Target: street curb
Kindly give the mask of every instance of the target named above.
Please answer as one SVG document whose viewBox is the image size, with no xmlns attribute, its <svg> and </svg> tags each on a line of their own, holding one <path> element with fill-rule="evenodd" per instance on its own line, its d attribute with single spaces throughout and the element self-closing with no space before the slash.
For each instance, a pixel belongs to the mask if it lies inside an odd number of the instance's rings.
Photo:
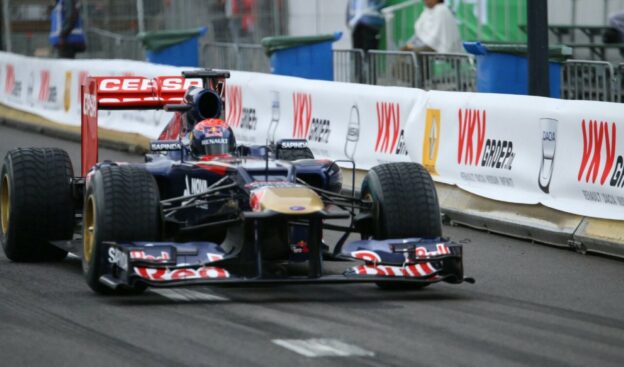
<svg viewBox="0 0 624 367">
<path fill-rule="evenodd" d="M 501 202 L 481 197 L 462 190 L 455 186 L 436 182 L 439 202 L 444 218 L 451 224 L 460 224 L 474 228 L 560 247 L 571 248 L 582 253 L 588 252 L 624 258 L 624 221 L 617 221 L 588 218 L 559 211 L 539 205 L 516 204 Z M 40 116 L 17 110 L 0 104 L 0 124 L 72 141 L 80 141 L 80 128 L 76 126 L 68 126 L 50 121 Z M 137 153 L 148 152 L 149 139 L 138 134 L 121 132 L 99 128 L 100 146 L 112 149 Z M 344 191 L 351 194 L 351 169 L 343 168 Z M 367 171 L 357 169 L 355 177 L 355 185 L 357 193 Z"/>
<path fill-rule="evenodd" d="M 562 212 L 540 205 L 514 204 L 501 202 L 481 197 L 464 191 L 453 186 L 437 183 L 436 185 L 438 192 L 448 190 L 452 192 L 448 197 L 440 202 L 442 210 L 451 222 L 465 225 L 515 237 L 539 242 L 560 247 L 569 247 L 574 234 L 584 217 Z"/>
<path fill-rule="evenodd" d="M 49 136 L 72 141 L 80 142 L 80 126 L 71 126 L 54 122 L 35 114 L 17 110 L 0 103 L 0 124 L 23 130 L 40 133 Z M 139 134 L 133 133 L 126 133 L 103 128 L 99 128 L 98 132 L 100 147 L 140 154 L 148 151 L 149 143 L 149 139 Z"/>
<path fill-rule="evenodd" d="M 574 238 L 572 244 L 581 251 L 587 251 L 620 257 L 624 257 L 622 249 L 624 245 L 624 221 L 619 221 L 588 218 L 584 218 L 580 224 L 578 229 L 574 234 Z"/>
</svg>

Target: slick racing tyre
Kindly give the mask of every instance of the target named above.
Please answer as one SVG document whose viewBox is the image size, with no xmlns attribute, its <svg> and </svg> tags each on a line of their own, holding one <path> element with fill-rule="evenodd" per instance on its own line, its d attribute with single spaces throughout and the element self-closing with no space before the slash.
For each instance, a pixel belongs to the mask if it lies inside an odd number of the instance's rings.
<svg viewBox="0 0 624 367">
<path fill-rule="evenodd" d="M 397 238 L 422 237 L 440 237 L 442 233 L 440 211 L 436 190 L 431 177 L 424 167 L 418 163 L 406 162 L 390 163 L 375 166 L 369 171 L 362 184 L 361 194 L 363 200 L 372 202 L 373 225 L 372 232 L 372 237 L 379 240 Z M 379 287 L 385 289 L 416 289 L 425 287 L 429 284 L 401 283 L 378 283 Z"/>
<path fill-rule="evenodd" d="M 145 285 L 137 285 L 132 288 L 126 288 L 113 290 L 99 282 L 101 276 L 110 273 L 111 267 L 108 261 L 108 247 L 102 242 L 109 241 L 125 242 L 132 241 L 158 241 L 161 236 L 161 222 L 160 197 L 157 185 L 151 174 L 141 167 L 112 165 L 99 168 L 92 176 L 86 190 L 83 218 L 83 248 L 82 261 L 83 273 L 87 283 L 92 290 L 101 294 L 138 294 L 145 290 Z"/>
<path fill-rule="evenodd" d="M 362 184 L 361 194 L 363 199 L 372 202 L 372 207 L 374 220 L 373 235 L 374 239 L 383 239 L 417 237 L 441 237 L 441 220 L 437 194 L 431 177 L 424 167 L 417 163 L 406 162 L 390 163 L 375 166 L 369 171 Z"/>
<path fill-rule="evenodd" d="M 71 182 L 73 170 L 70 158 L 65 151 L 55 148 L 20 148 L 11 151 L 6 155 L 0 175 L 0 238 L 5 254 L 10 260 L 19 262 L 42 261 L 60 261 L 66 257 L 67 252 L 52 245 L 50 241 L 72 240 L 75 221 Z"/>
</svg>

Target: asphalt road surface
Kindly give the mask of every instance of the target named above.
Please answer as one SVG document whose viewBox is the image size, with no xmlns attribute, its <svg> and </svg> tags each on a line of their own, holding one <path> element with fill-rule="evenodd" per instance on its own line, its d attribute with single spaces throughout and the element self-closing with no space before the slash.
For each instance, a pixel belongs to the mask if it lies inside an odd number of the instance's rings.
<svg viewBox="0 0 624 367">
<path fill-rule="evenodd" d="M 444 226 L 445 235 L 464 243 L 466 275 L 477 278 L 477 284 L 448 285 L 438 284 L 419 291 L 381 291 L 373 285 L 325 285 L 270 287 L 201 287 L 150 291 L 142 296 L 116 298 L 97 296 L 90 291 L 82 278 L 80 260 L 74 257 L 55 264 L 14 264 L 0 253 L 0 366 L 300 366 L 506 366 L 521 365 L 544 366 L 623 366 L 624 359 L 624 261 L 585 255 L 465 228 Z M 57 146 L 67 150 L 78 169 L 80 148 L 78 144 L 0 126 L 0 156 L 18 146 Z M 128 161 L 141 160 L 139 156 L 103 150 L 100 158 Z M 332 270 L 346 267 L 345 263 L 332 263 Z"/>
</svg>

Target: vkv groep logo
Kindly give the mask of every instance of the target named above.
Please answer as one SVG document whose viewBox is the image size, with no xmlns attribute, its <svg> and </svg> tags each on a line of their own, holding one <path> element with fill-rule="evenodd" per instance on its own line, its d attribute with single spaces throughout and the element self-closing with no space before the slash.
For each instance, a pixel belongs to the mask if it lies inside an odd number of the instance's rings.
<svg viewBox="0 0 624 367">
<path fill-rule="evenodd" d="M 58 91 L 56 86 L 50 84 L 50 80 L 51 76 L 49 70 L 42 70 L 40 74 L 40 78 L 39 93 L 38 98 L 40 102 L 49 103 L 56 103 Z"/>
<path fill-rule="evenodd" d="M 306 139 L 312 142 L 327 144 L 331 133 L 331 120 L 312 117 L 312 98 L 311 94 L 296 92 L 293 95 L 293 126 L 292 137 L 298 139 Z"/>
<path fill-rule="evenodd" d="M 309 132 L 312 114 L 312 98 L 310 94 L 302 93 L 293 93 L 293 129 L 292 134 L 293 138 L 302 139 L 307 138 Z"/>
<path fill-rule="evenodd" d="M 15 71 L 15 67 L 11 64 L 6 64 L 5 87 L 5 93 L 10 96 L 15 97 L 20 97 L 22 92 L 22 81 L 16 80 Z"/>
<path fill-rule="evenodd" d="M 375 144 L 375 152 L 380 153 L 403 155 L 407 155 L 408 153 L 405 144 L 404 132 L 400 127 L 400 106 L 398 103 L 386 102 L 377 102 L 376 106 L 378 129 Z"/>
<path fill-rule="evenodd" d="M 457 165 L 476 166 L 498 169 L 511 170 L 515 155 L 512 140 L 506 140 L 486 138 L 487 118 L 486 110 L 468 109 L 459 109 L 458 114 L 458 138 Z"/>
<path fill-rule="evenodd" d="M 235 128 L 239 127 L 240 122 L 242 113 L 242 90 L 240 86 L 232 85 L 228 85 L 226 92 L 226 123 L 231 127 Z"/>
<path fill-rule="evenodd" d="M 620 188 L 624 187 L 624 158 L 621 154 L 616 156 L 617 148 L 617 127 L 615 122 L 609 123 L 605 121 L 589 120 L 590 121 L 582 120 L 583 149 L 577 177 L 578 182 L 583 182 L 593 184 L 603 185 L 607 184 L 612 187 Z"/>
</svg>

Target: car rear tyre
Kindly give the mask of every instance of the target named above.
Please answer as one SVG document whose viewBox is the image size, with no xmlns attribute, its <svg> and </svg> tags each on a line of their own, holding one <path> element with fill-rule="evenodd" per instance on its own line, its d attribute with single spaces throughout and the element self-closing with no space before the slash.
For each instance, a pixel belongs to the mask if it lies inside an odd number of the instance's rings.
<svg viewBox="0 0 624 367">
<path fill-rule="evenodd" d="M 66 257 L 67 252 L 51 244 L 50 241 L 72 240 L 75 221 L 71 182 L 73 170 L 70 158 L 65 151 L 55 148 L 17 148 L 6 155 L 0 175 L 0 238 L 4 252 L 10 260 L 18 262 L 45 261 L 60 261 Z"/>
<path fill-rule="evenodd" d="M 372 237 L 379 240 L 397 238 L 423 237 L 428 238 L 442 236 L 440 210 L 436 190 L 431 176 L 423 166 L 417 163 L 406 162 L 390 163 L 375 166 L 369 171 L 362 184 L 361 195 L 364 200 L 372 202 L 372 216 L 373 224 L 371 230 Z M 381 289 L 418 289 L 426 287 L 428 283 L 421 284 L 415 283 L 390 283 L 376 283 Z"/>
<path fill-rule="evenodd" d="M 134 241 L 158 241 L 161 236 L 161 222 L 160 198 L 157 185 L 151 174 L 141 167 L 113 165 L 99 168 L 93 175 L 87 187 L 85 198 L 83 221 L 83 253 L 82 258 L 83 272 L 87 283 L 91 289 L 100 294 L 137 294 L 142 292 L 146 289 L 146 285 L 138 284 L 130 288 L 119 288 L 115 290 L 105 286 L 99 281 L 100 277 L 111 272 L 111 265 L 108 261 L 108 247 L 102 242 L 109 241 L 125 242 Z"/>
</svg>

